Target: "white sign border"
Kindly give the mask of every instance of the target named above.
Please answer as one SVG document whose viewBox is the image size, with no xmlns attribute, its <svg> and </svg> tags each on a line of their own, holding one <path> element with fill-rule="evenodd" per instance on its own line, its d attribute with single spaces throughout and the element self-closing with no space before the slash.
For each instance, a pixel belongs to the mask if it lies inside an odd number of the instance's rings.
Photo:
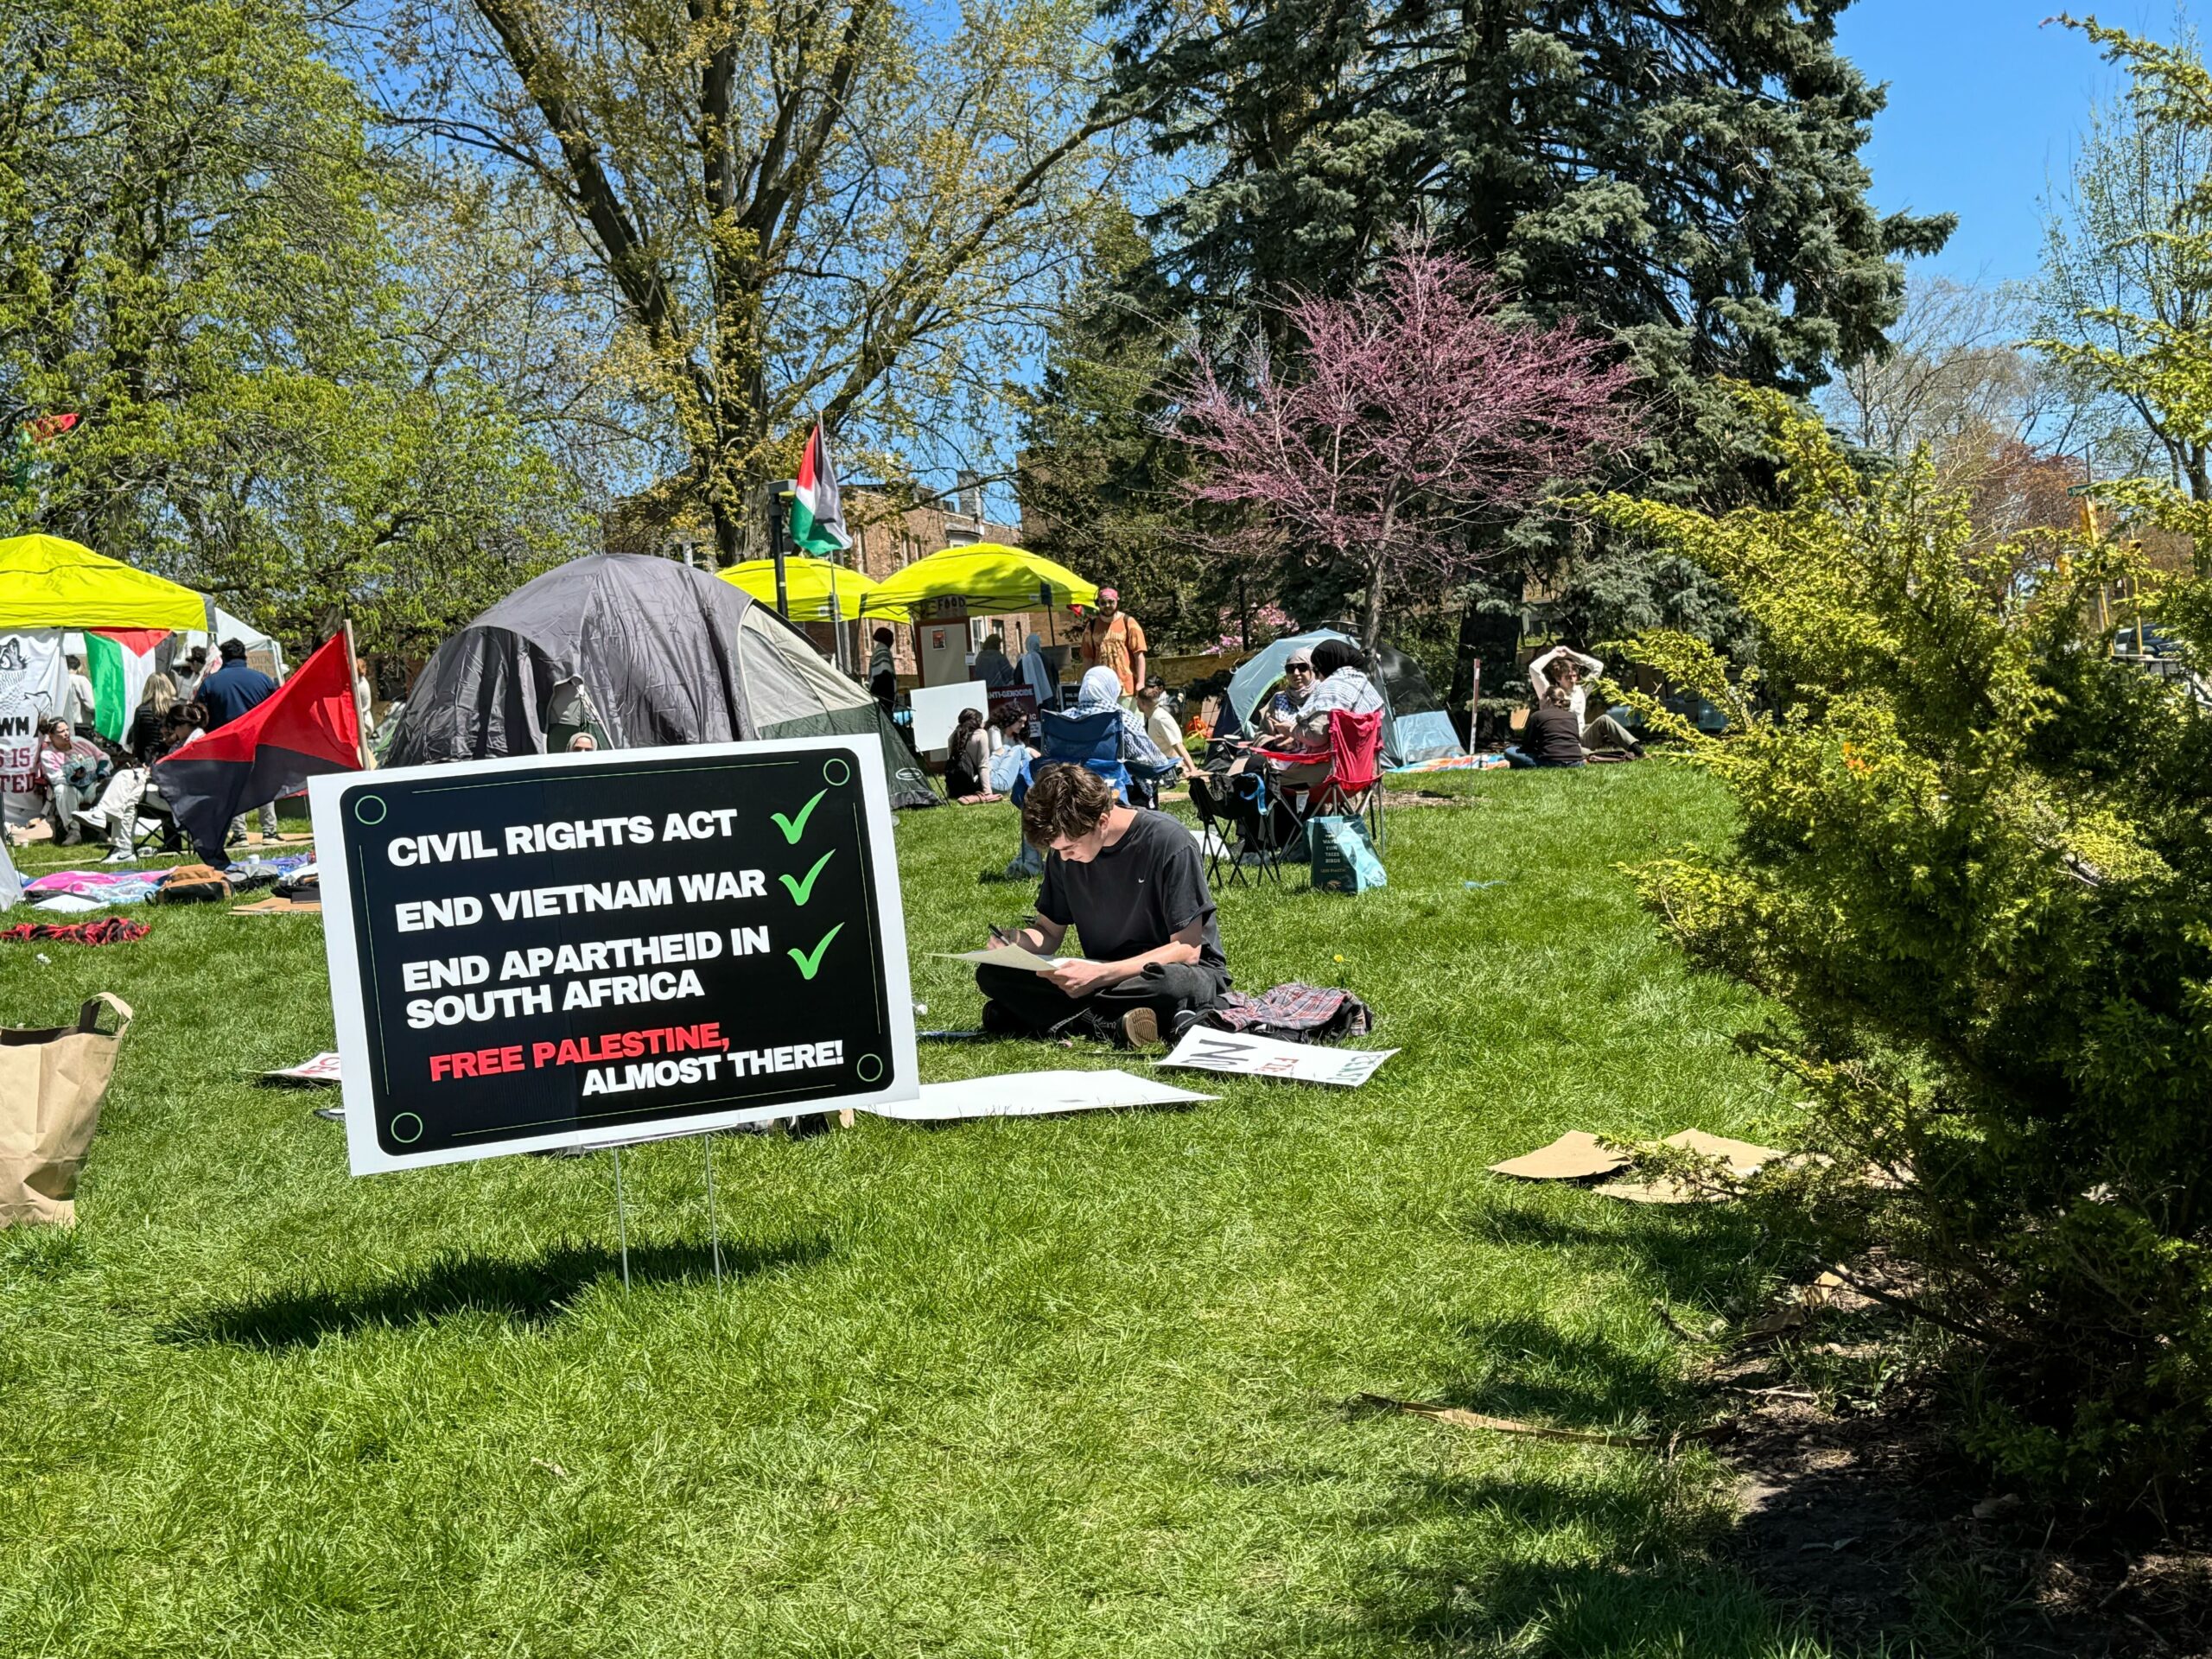
<svg viewBox="0 0 2212 1659">
<path fill-rule="evenodd" d="M 320 775 L 308 780 L 308 792 L 323 897 L 322 920 L 339 1052 L 350 1173 L 354 1176 L 550 1150 L 594 1148 L 690 1135 L 784 1117 L 920 1100 L 920 1080 L 909 965 L 890 806 L 879 740 L 871 734 L 524 755 L 468 762 Z M 880 912 L 890 1041 L 894 1058 L 891 1084 L 876 1091 L 563 1131 L 471 1147 L 394 1154 L 378 1143 L 365 998 L 360 979 L 349 869 L 339 811 L 341 793 L 366 785 L 442 781 L 550 768 L 561 771 L 656 760 L 677 764 L 715 758 L 748 758 L 803 753 L 836 753 L 848 759 L 861 783 L 867 821 L 887 828 L 870 836 L 871 865 Z"/>
</svg>

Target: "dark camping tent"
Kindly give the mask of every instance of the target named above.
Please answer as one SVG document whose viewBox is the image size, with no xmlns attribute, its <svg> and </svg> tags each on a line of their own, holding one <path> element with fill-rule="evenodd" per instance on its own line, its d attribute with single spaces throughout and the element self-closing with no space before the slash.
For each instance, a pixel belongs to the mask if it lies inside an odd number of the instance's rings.
<svg viewBox="0 0 2212 1659">
<path fill-rule="evenodd" d="M 620 748 L 864 733 L 880 735 L 893 806 L 931 804 L 938 798 L 878 704 L 856 683 L 834 671 L 804 636 L 734 586 L 665 558 L 605 554 L 574 560 L 523 586 L 446 639 L 423 670 L 399 719 L 383 765 L 397 766 L 556 751 L 577 731 L 590 731 L 603 747 Z"/>
<path fill-rule="evenodd" d="M 1370 672 L 1387 702 L 1382 761 L 1389 768 L 1464 753 L 1446 708 L 1415 662 L 1387 643 L 1379 643 Z M 1250 730 L 1255 707 L 1282 677 L 1282 665 L 1294 647 L 1310 648 L 1326 639 L 1357 644 L 1350 636 L 1325 627 L 1273 641 L 1239 666 L 1232 677 L 1224 702 L 1220 734 L 1234 735 Z"/>
</svg>

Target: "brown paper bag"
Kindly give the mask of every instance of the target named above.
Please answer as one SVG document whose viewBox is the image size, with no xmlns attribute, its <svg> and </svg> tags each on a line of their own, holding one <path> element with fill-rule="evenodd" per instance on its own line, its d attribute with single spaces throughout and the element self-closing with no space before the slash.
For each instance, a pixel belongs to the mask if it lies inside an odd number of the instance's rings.
<svg viewBox="0 0 2212 1659">
<path fill-rule="evenodd" d="M 134 1016 L 129 1005 L 110 993 L 84 1003 L 77 1026 L 48 1029 L 0 1029 L 0 1228 L 22 1223 L 73 1224 L 75 1185 L 92 1138 L 122 1037 Z M 99 1033 L 96 1025 L 103 1002 L 116 1011 L 118 1024 L 112 1035 Z"/>
</svg>

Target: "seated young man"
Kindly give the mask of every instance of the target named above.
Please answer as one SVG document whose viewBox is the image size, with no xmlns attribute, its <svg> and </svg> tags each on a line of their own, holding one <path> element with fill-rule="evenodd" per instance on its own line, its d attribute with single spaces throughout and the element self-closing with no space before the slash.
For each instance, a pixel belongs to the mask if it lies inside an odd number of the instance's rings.
<svg viewBox="0 0 2212 1659">
<path fill-rule="evenodd" d="M 1170 817 L 1121 805 L 1108 782 L 1081 766 L 1060 765 L 1047 769 L 1030 787 L 1020 811 L 1025 839 L 1046 855 L 1035 917 L 1009 938 L 995 936 L 988 949 L 1016 945 L 1043 957 L 1055 956 L 1071 925 L 1078 931 L 1084 955 L 1045 975 L 988 963 L 979 965 L 976 978 L 985 999 L 983 1028 L 1001 1034 L 1057 1034 L 1065 1028 L 1116 1037 L 1135 1046 L 1175 1037 L 1230 985 L 1198 845 L 1185 827 Z"/>
</svg>

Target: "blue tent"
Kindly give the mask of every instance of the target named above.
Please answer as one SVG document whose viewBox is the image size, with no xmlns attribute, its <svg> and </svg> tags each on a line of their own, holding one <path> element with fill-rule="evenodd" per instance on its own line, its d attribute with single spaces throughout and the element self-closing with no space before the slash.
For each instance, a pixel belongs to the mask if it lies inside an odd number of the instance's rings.
<svg viewBox="0 0 2212 1659">
<path fill-rule="evenodd" d="M 1378 645 L 1370 676 L 1384 696 L 1383 764 L 1394 767 L 1465 753 L 1445 708 L 1415 662 L 1387 644 Z M 1311 649 L 1323 640 L 1335 639 L 1356 645 L 1357 642 L 1341 632 L 1325 628 L 1274 641 L 1236 670 L 1229 687 L 1220 725 L 1222 736 L 1249 731 L 1255 710 L 1283 677 L 1283 664 L 1294 648 Z"/>
</svg>

